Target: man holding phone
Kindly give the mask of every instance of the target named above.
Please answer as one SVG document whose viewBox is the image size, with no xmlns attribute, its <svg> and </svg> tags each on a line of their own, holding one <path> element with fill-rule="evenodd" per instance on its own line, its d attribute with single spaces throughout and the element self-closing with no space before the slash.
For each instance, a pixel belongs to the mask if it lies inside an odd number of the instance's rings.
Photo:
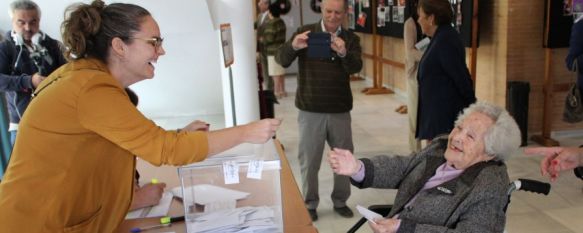
<svg viewBox="0 0 583 233">
<path fill-rule="evenodd" d="M 287 67 L 297 58 L 299 67 L 298 84 L 295 102 L 296 106 L 299 110 L 298 121 L 300 136 L 299 153 L 304 201 L 313 221 L 317 220 L 318 216 L 316 210 L 319 203 L 318 184 L 318 172 L 320 168 L 325 142 L 332 148 L 342 148 L 353 151 L 350 111 L 353 104 L 349 75 L 360 71 L 362 67 L 360 38 L 352 32 L 341 27 L 346 17 L 348 6 L 347 0 L 323 0 L 321 6 L 322 20 L 316 23 L 302 26 L 294 34 L 279 50 L 276 59 L 282 66 Z M 350 185 L 348 177 L 344 176 L 334 175 L 334 184 L 333 191 L 331 196 L 335 212 L 344 217 L 349 218 L 353 216 L 352 210 L 346 206 L 346 202 L 350 195 Z M 311 46 L 321 46 L 321 41 L 329 40 L 329 53 L 322 56 L 321 50 L 313 55 Z M 319 36 L 323 33 L 328 33 L 331 37 Z"/>
</svg>

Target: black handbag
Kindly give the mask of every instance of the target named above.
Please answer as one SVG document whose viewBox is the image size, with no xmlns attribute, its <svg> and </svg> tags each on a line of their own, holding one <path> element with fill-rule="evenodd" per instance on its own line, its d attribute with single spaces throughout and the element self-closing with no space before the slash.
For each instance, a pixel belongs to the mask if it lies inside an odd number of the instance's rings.
<svg viewBox="0 0 583 233">
<path fill-rule="evenodd" d="M 581 95 L 579 87 L 576 82 L 572 86 L 567 94 L 565 101 L 565 106 L 563 116 L 563 121 L 570 123 L 577 123 L 583 121 L 583 108 L 581 100 Z M 574 71 L 576 72 L 578 71 L 577 66 L 577 62 L 575 59 L 574 66 Z"/>
</svg>

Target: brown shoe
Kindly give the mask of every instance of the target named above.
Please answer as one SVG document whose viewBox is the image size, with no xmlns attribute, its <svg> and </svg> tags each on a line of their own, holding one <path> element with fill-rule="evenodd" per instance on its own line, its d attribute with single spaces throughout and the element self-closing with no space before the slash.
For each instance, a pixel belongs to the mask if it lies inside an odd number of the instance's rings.
<svg viewBox="0 0 583 233">
<path fill-rule="evenodd" d="M 396 112 L 400 113 L 404 107 L 405 109 L 406 107 L 406 105 L 403 105 L 399 106 L 399 107 L 395 109 L 395 113 Z"/>
<path fill-rule="evenodd" d="M 353 213 L 351 209 L 349 207 L 345 206 L 343 207 L 334 207 L 334 211 L 340 215 L 341 216 L 347 218 L 351 218 L 353 217 Z"/>
<path fill-rule="evenodd" d="M 400 109 L 401 110 L 397 113 L 403 114 L 407 114 L 408 109 L 407 106 L 404 106 L 404 108 Z"/>
<path fill-rule="evenodd" d="M 308 211 L 312 221 L 313 222 L 318 220 L 318 216 L 316 210 L 314 209 L 308 209 Z"/>
</svg>

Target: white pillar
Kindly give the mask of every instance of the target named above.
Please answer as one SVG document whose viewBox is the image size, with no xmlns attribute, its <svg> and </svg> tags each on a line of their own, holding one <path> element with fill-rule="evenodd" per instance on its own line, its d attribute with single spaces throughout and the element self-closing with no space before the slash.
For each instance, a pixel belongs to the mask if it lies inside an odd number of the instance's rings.
<svg viewBox="0 0 583 233">
<path fill-rule="evenodd" d="M 238 125 L 247 123 L 259 119 L 258 80 L 255 60 L 256 42 L 253 26 L 253 12 L 252 5 L 249 1 L 235 0 L 207 0 L 208 5 L 214 28 L 219 35 L 219 25 L 227 23 L 231 25 L 232 38 L 233 42 L 234 64 L 231 66 L 233 77 L 236 121 Z M 223 95 L 225 115 L 225 126 L 232 126 L 233 122 L 228 69 L 223 66 L 223 58 L 221 57 L 223 89 Z M 216 44 L 217 50 L 223 50 L 219 40 Z"/>
</svg>

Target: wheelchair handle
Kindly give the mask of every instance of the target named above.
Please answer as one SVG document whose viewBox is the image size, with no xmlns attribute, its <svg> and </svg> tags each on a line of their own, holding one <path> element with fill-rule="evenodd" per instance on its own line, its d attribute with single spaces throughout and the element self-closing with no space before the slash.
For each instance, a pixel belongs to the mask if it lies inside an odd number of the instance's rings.
<svg viewBox="0 0 583 233">
<path fill-rule="evenodd" d="M 519 179 L 514 181 L 513 181 L 510 186 L 508 191 L 508 195 L 510 195 L 513 191 L 518 190 L 520 190 L 532 192 L 540 194 L 548 195 L 550 191 L 551 187 L 549 183 L 534 180 L 526 179 Z"/>
</svg>

